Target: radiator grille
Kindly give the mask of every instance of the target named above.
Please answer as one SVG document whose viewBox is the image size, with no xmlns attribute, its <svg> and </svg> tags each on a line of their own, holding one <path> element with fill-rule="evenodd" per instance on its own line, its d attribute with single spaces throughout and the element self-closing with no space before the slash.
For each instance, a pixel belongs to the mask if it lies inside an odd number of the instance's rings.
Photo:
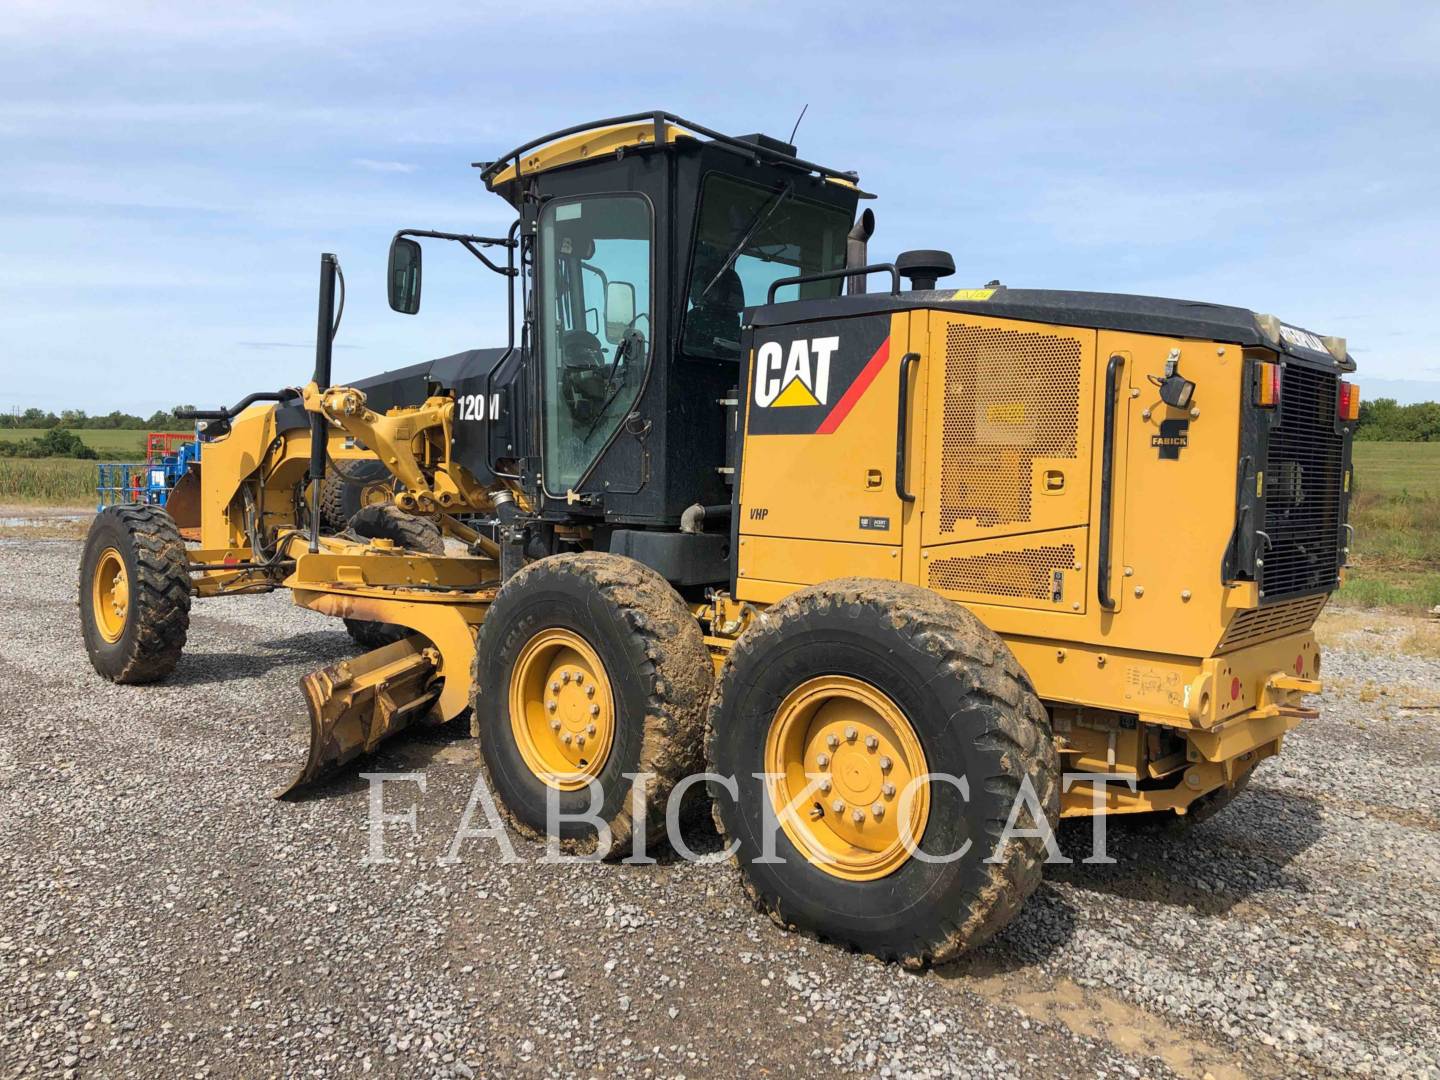
<svg viewBox="0 0 1440 1080">
<path fill-rule="evenodd" d="M 1055 575 L 1072 568 L 1075 561 L 1075 547 L 1069 544 L 1034 547 L 934 560 L 929 567 L 928 578 L 931 588 L 961 592 L 1051 601 L 1057 590 Z"/>
<path fill-rule="evenodd" d="M 1308 629 L 1318 616 L 1328 598 L 1324 593 L 1315 596 L 1289 601 L 1265 607 L 1241 611 L 1232 619 L 1216 651 L 1225 652 Z"/>
<path fill-rule="evenodd" d="M 946 370 L 939 516 L 941 533 L 954 532 L 959 521 L 971 521 L 983 529 L 1031 521 L 1032 466 L 1035 459 L 1076 459 L 1082 346 L 1078 339 L 1047 334 L 951 324 L 946 329 Z"/>
<path fill-rule="evenodd" d="M 1291 363 L 1283 371 L 1278 424 L 1271 428 L 1265 474 L 1265 531 L 1269 545 L 1263 545 L 1262 596 L 1268 599 L 1336 588 L 1338 580 L 1343 484 L 1343 436 L 1336 430 L 1338 376 Z"/>
</svg>

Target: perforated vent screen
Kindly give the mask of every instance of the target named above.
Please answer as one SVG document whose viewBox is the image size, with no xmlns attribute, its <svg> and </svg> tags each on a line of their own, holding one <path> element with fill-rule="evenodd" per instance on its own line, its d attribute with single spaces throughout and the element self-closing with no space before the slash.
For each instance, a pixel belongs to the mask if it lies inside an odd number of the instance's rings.
<svg viewBox="0 0 1440 1080">
<path fill-rule="evenodd" d="M 941 466 L 940 531 L 953 532 L 958 521 L 971 521 L 981 529 L 1030 522 L 1034 463 L 1036 458 L 1075 459 L 1082 351 L 1080 340 L 1048 334 L 951 324 L 946 329 L 946 373 Z"/>
<path fill-rule="evenodd" d="M 929 585 L 936 589 L 1048 601 L 1054 600 L 1057 591 L 1056 574 L 1072 568 L 1075 560 L 1075 547 L 1066 545 L 1028 547 L 1019 549 L 935 560 L 929 567 Z"/>
</svg>

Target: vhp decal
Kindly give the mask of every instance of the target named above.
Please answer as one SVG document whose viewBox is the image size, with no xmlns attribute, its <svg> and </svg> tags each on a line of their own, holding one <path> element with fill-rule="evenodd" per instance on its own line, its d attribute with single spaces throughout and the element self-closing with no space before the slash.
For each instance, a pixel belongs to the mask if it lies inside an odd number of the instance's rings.
<svg viewBox="0 0 1440 1080">
<path fill-rule="evenodd" d="M 835 431 L 885 365 L 888 358 L 890 317 L 886 315 L 817 322 L 767 329 L 757 333 L 751 377 L 751 405 L 746 423 L 750 434 L 829 434 Z"/>
</svg>

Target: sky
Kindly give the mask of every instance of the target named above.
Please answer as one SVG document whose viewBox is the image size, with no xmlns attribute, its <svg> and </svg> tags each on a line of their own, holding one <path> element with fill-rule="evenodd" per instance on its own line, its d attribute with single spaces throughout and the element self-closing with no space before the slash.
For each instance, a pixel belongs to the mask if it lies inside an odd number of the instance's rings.
<svg viewBox="0 0 1440 1080">
<path fill-rule="evenodd" d="M 337 381 L 506 339 L 504 283 L 454 245 L 427 245 L 423 311 L 412 318 L 390 312 L 384 297 L 385 248 L 399 227 L 502 234 L 509 206 L 485 190 L 471 165 L 561 126 L 662 107 L 719 130 L 785 135 L 808 103 L 796 140 L 802 157 L 859 172 L 878 219 L 873 258 L 916 247 L 949 249 L 959 269 L 948 282 L 1131 292 L 1237 304 L 1349 341 L 1366 398 L 1440 399 L 1440 4 L 924 4 L 607 2 L 222 4 L 0 0 L 0 408 L 148 412 L 182 403 L 213 405 L 307 380 L 312 365 L 319 252 L 339 254 L 350 290 L 334 361 Z"/>
</svg>

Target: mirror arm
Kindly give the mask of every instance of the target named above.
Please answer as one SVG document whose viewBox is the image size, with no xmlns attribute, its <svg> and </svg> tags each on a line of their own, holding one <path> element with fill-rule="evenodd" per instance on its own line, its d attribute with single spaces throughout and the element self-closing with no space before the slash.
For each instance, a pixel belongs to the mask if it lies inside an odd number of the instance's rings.
<svg viewBox="0 0 1440 1080">
<path fill-rule="evenodd" d="M 415 237 L 441 239 L 453 241 L 460 243 L 491 270 L 507 278 L 517 276 L 519 271 L 507 266 L 500 266 L 481 252 L 480 247 L 495 247 L 514 248 L 518 246 L 518 239 L 510 237 L 504 238 L 486 237 L 468 234 L 461 234 L 438 231 L 405 229 L 396 233 L 396 237 Z"/>
<path fill-rule="evenodd" d="M 498 265 L 485 255 L 480 249 L 476 247 L 467 239 L 463 239 L 459 242 L 487 267 L 491 270 L 504 277 L 514 276 L 517 272 L 512 268 Z"/>
</svg>

